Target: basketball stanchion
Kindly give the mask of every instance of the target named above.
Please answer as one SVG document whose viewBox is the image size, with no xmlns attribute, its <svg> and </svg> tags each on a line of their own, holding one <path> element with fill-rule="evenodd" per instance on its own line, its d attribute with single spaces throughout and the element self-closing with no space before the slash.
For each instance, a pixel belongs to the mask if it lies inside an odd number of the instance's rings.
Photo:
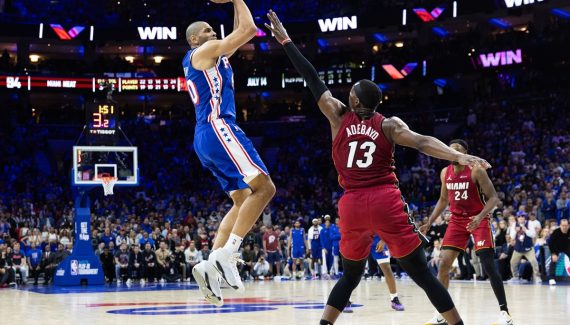
<svg viewBox="0 0 570 325">
<path fill-rule="evenodd" d="M 91 219 L 91 200 L 90 195 L 93 190 L 101 186 L 105 196 L 113 195 L 115 186 L 137 186 L 139 181 L 138 172 L 138 152 L 122 131 L 117 121 L 117 110 L 108 90 L 103 101 L 96 101 L 87 105 L 87 122 L 77 144 L 84 140 L 90 145 L 83 146 L 77 145 L 73 147 L 73 164 L 71 172 L 71 183 L 74 199 L 75 216 L 74 221 L 75 227 L 73 248 L 71 254 L 58 264 L 54 277 L 54 284 L 60 286 L 102 285 L 106 282 L 99 257 L 95 254 L 92 244 Z M 110 114 L 97 113 L 97 124 L 91 117 L 90 112 L 106 112 Z M 123 135 L 122 141 L 126 142 L 127 146 L 115 146 L 122 140 L 118 138 L 119 133 Z M 104 119 L 104 124 L 99 120 Z"/>
</svg>

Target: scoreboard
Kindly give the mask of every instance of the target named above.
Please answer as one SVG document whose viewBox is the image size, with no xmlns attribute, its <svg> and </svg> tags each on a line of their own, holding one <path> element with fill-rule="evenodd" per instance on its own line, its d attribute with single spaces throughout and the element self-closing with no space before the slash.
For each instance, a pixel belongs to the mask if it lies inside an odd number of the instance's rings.
<svg viewBox="0 0 570 325">
<path fill-rule="evenodd" d="M 119 92 L 140 91 L 166 91 L 183 92 L 187 91 L 185 79 L 181 77 L 173 78 L 108 78 L 110 77 L 94 78 L 62 77 L 32 76 L 5 75 L 0 77 L 0 88 L 16 90 L 26 90 L 30 91 L 39 88 L 50 89 L 89 89 L 93 92 L 98 91 L 98 85 L 102 83 L 108 83 L 112 85 L 114 90 Z"/>
</svg>

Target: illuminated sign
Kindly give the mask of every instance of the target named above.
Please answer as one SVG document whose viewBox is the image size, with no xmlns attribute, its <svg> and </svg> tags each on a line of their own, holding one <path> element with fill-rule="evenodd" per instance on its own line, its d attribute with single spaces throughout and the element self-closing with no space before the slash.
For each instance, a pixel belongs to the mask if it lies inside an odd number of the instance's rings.
<svg viewBox="0 0 570 325">
<path fill-rule="evenodd" d="M 434 21 L 442 14 L 445 9 L 445 8 L 441 7 L 437 7 L 430 12 L 423 8 L 414 8 L 413 10 L 416 14 L 423 22 L 427 22 Z"/>
<path fill-rule="evenodd" d="M 328 32 L 346 30 L 353 29 L 357 29 L 357 16 L 352 16 L 350 17 L 341 17 L 321 19 L 318 20 L 319 25 L 322 32 Z"/>
<path fill-rule="evenodd" d="M 328 85 L 344 84 L 348 84 L 352 83 L 352 70 L 348 68 L 344 69 L 345 68 L 335 68 L 337 69 L 332 69 L 324 71 L 319 71 L 319 75 L 320 79 Z"/>
<path fill-rule="evenodd" d="M 479 57 L 480 65 L 485 68 L 502 66 L 522 63 L 522 49 L 518 49 L 514 51 L 510 50 L 484 54 L 480 54 Z"/>
<path fill-rule="evenodd" d="M 252 87 L 267 86 L 268 82 L 267 81 L 267 77 L 249 77 L 247 80 L 247 87 Z"/>
<path fill-rule="evenodd" d="M 65 78 L 55 77 L 33 76 L 0 76 L 0 87 L 5 87 L 8 89 L 25 89 L 29 90 L 37 88 L 68 89 L 90 89 L 94 92 L 98 89 L 98 85 L 105 83 L 111 84 L 113 89 L 119 92 L 126 91 L 187 91 L 186 84 L 183 78 L 111 78 L 107 77 L 93 78 L 79 78 L 69 77 Z M 259 82 L 267 84 L 267 80 Z"/>
<path fill-rule="evenodd" d="M 141 40 L 177 40 L 177 27 L 138 27 L 138 32 Z"/>
<path fill-rule="evenodd" d="M 406 77 L 417 67 L 418 63 L 414 62 L 410 62 L 405 65 L 401 70 L 396 69 L 393 65 L 390 64 L 382 65 L 383 69 L 389 74 L 391 78 L 396 80 L 400 79 L 404 79 Z"/>
<path fill-rule="evenodd" d="M 533 4 L 536 2 L 541 2 L 544 0 L 505 0 L 505 3 L 508 8 L 518 7 L 521 6 L 526 5 Z"/>
<path fill-rule="evenodd" d="M 86 28 L 83 26 L 76 26 L 67 31 L 60 25 L 58 24 L 50 24 L 50 26 L 61 40 L 70 40 L 75 38 Z"/>
<path fill-rule="evenodd" d="M 20 81 L 20 77 L 6 77 L 6 86 L 8 89 L 12 89 L 15 88 L 20 89 L 22 85 L 22 84 Z"/>
<path fill-rule="evenodd" d="M 86 110 L 87 116 L 87 124 L 90 134 L 99 135 L 111 135 L 115 134 L 117 126 L 117 120 L 116 116 L 117 111 L 114 105 L 107 103 L 108 104 L 89 103 Z"/>
<path fill-rule="evenodd" d="M 77 84 L 77 81 L 75 80 L 47 80 L 47 84 L 46 87 L 50 88 L 76 88 Z"/>
<path fill-rule="evenodd" d="M 282 81 L 281 84 L 282 88 L 286 88 L 286 86 L 291 85 L 296 85 L 303 84 L 305 87 L 306 85 L 304 78 L 300 77 L 286 77 L 284 73 L 280 76 L 282 77 Z"/>
</svg>

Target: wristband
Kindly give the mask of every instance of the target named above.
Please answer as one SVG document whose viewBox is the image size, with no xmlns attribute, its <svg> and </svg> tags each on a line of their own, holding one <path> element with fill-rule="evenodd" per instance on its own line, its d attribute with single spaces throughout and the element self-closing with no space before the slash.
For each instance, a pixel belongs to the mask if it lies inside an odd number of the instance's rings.
<svg viewBox="0 0 570 325">
<path fill-rule="evenodd" d="M 282 47 L 283 46 L 287 43 L 291 42 L 293 41 L 289 38 L 287 38 L 281 42 Z"/>
</svg>

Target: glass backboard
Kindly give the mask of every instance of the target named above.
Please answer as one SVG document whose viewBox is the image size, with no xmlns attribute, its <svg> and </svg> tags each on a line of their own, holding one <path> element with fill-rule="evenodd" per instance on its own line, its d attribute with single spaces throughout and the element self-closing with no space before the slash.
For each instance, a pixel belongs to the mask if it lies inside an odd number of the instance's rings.
<svg viewBox="0 0 570 325">
<path fill-rule="evenodd" d="M 73 177 L 72 181 L 73 185 L 101 185 L 101 179 L 111 177 L 116 178 L 116 185 L 138 185 L 138 154 L 137 147 L 121 146 L 73 146 Z"/>
</svg>

